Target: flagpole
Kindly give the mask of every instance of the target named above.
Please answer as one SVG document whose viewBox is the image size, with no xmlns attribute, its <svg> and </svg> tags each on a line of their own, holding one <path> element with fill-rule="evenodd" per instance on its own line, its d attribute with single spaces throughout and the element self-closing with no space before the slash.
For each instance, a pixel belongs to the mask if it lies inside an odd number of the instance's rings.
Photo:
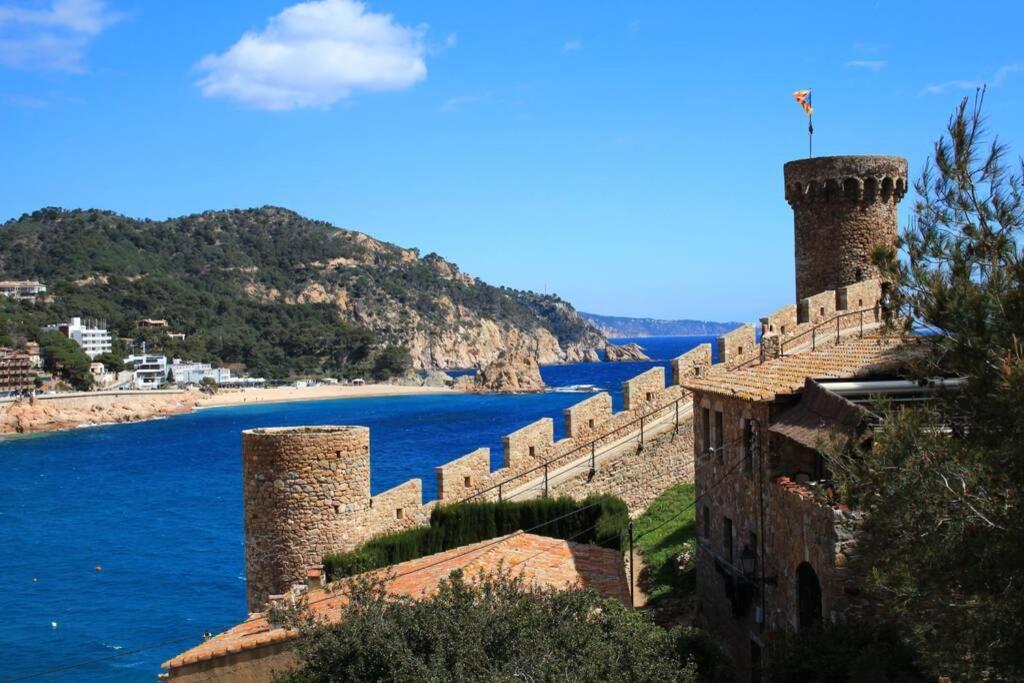
<svg viewBox="0 0 1024 683">
<path fill-rule="evenodd" d="M 813 90 L 811 89 L 808 93 L 808 104 L 811 108 L 811 112 L 808 116 L 808 131 L 809 153 L 809 158 L 813 158 Z"/>
</svg>

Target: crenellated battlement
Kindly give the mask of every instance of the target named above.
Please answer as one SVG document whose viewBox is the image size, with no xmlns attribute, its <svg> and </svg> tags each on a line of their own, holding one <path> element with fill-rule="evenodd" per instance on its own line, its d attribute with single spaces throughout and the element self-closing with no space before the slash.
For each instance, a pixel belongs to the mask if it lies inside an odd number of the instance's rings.
<svg viewBox="0 0 1024 683">
<path fill-rule="evenodd" d="M 872 256 L 878 247 L 895 248 L 897 237 L 897 207 L 907 190 L 907 159 L 888 156 L 837 156 L 814 158 L 788 162 L 784 166 L 785 198 L 793 209 L 797 300 L 802 300 L 812 295 L 879 277 L 880 273 Z"/>
</svg>

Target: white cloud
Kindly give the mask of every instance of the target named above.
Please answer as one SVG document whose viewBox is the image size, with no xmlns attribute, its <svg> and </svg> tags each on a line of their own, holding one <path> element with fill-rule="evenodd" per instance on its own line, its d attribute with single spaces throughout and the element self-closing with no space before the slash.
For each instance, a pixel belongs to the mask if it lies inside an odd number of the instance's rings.
<svg viewBox="0 0 1024 683">
<path fill-rule="evenodd" d="M 1024 70 L 1024 63 L 1015 63 L 999 67 L 990 80 L 953 80 L 926 86 L 921 93 L 931 95 L 944 93 L 950 90 L 973 90 L 987 85 L 997 87 L 1001 85 L 1009 75 Z"/>
<path fill-rule="evenodd" d="M 474 95 L 458 95 L 447 99 L 438 107 L 438 111 L 447 113 L 454 111 L 468 105 L 479 103 L 485 100 L 484 96 Z"/>
<path fill-rule="evenodd" d="M 583 45 L 582 41 L 578 40 L 568 40 L 563 44 L 562 51 L 567 52 L 577 51 L 582 49 Z"/>
<path fill-rule="evenodd" d="M 852 60 L 845 63 L 847 67 L 867 70 L 877 72 L 881 70 L 887 66 L 887 61 L 883 60 Z"/>
<path fill-rule="evenodd" d="M 122 19 L 123 15 L 108 9 L 105 0 L 53 0 L 49 4 L 32 9 L 10 5 L 0 5 L 0 65 L 11 68 L 57 70 L 79 73 L 84 72 L 85 51 L 90 41 L 110 26 Z"/>
<path fill-rule="evenodd" d="M 294 5 L 271 17 L 263 31 L 247 33 L 224 53 L 205 56 L 198 65 L 207 74 L 196 83 L 205 96 L 230 98 L 261 109 L 282 110 L 309 107 L 328 107 L 360 90 L 379 91 L 404 89 L 424 79 L 426 75 L 424 35 L 427 27 L 406 27 L 395 23 L 391 15 L 368 12 L 365 4 L 351 0 L 315 0 Z"/>
</svg>

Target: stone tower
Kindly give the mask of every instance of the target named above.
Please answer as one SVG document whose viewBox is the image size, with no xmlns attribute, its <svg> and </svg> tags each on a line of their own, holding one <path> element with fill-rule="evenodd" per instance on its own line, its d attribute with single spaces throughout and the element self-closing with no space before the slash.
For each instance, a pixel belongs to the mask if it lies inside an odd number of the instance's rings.
<svg viewBox="0 0 1024 683">
<path fill-rule="evenodd" d="M 366 509 L 370 503 L 370 472 L 369 429 L 365 427 L 338 426 L 256 429 L 243 432 L 243 493 L 248 609 L 253 612 L 262 609 L 270 595 L 283 593 L 293 585 L 306 581 L 306 568 L 321 564 L 323 552 L 337 548 L 353 521 L 353 515 Z"/>
<path fill-rule="evenodd" d="M 785 196 L 794 211 L 795 238 L 796 286 L 797 301 L 824 291 L 832 290 L 864 280 L 879 277 L 878 269 L 872 265 L 872 251 L 879 245 L 895 245 L 898 231 L 897 206 L 907 190 L 907 162 L 905 158 L 888 156 L 836 156 L 812 158 L 789 162 L 784 165 Z"/>
</svg>

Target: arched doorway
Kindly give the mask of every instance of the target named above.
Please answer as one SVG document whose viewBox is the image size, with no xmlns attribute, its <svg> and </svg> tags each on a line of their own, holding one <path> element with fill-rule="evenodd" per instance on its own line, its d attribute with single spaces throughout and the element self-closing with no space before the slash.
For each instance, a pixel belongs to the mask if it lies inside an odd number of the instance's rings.
<svg viewBox="0 0 1024 683">
<path fill-rule="evenodd" d="M 820 625 L 822 620 L 822 603 L 820 582 L 812 566 L 806 562 L 799 565 L 797 569 L 797 589 L 799 624 L 799 629 L 803 631 Z"/>
</svg>

